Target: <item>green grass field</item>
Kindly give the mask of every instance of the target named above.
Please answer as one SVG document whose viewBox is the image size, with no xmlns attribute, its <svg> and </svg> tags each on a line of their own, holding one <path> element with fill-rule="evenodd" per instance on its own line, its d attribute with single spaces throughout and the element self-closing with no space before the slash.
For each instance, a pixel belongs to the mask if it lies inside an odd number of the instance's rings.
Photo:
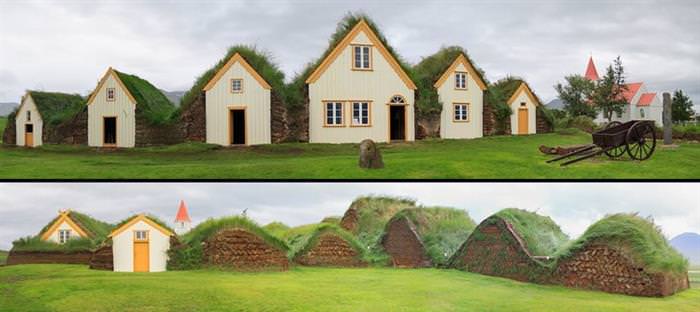
<svg viewBox="0 0 700 312">
<path fill-rule="evenodd" d="M 0 265 L 1 265 L 5 264 L 8 256 L 8 251 L 0 250 Z"/>
<path fill-rule="evenodd" d="M 467 140 L 427 140 L 401 144 L 381 145 L 386 168 L 377 170 L 360 169 L 357 165 L 358 144 L 306 144 L 300 143 L 278 144 L 245 148 L 221 148 L 209 145 L 192 143 L 161 147 L 140 148 L 112 151 L 100 151 L 85 147 L 55 145 L 32 149 L 0 147 L 0 178 L 28 179 L 33 178 L 169 178 L 189 179 L 208 178 L 310 179 L 325 178 L 373 179 L 382 178 L 413 179 L 446 178 L 677 178 L 700 178 L 700 168 L 697 164 L 700 144 L 687 142 L 676 149 L 658 149 L 650 160 L 641 162 L 626 160 L 610 160 L 605 157 L 589 160 L 563 168 L 556 164 L 544 163 L 550 156 L 542 155 L 536 148 L 541 144 L 552 146 L 591 143 L 590 135 L 581 133 L 573 135 L 546 134 L 526 136 L 504 136 Z"/>
<path fill-rule="evenodd" d="M 3 311 L 228 311 L 236 310 L 299 311 L 550 311 L 700 311 L 700 289 L 691 289 L 666 298 L 645 298 L 569 289 L 561 287 L 529 284 L 452 270 L 424 269 L 354 269 L 298 268 L 285 272 L 242 273 L 205 270 L 139 274 L 93 271 L 84 266 L 68 265 L 20 265 L 0 268 L 0 305 Z"/>
<path fill-rule="evenodd" d="M 7 122 L 7 117 L 3 116 L 0 116 L 0 144 L 2 141 L 3 135 Z"/>
</svg>

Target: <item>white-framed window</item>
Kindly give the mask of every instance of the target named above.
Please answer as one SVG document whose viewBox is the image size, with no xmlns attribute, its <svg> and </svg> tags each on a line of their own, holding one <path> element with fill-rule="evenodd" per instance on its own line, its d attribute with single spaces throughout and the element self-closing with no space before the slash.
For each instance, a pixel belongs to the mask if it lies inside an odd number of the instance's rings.
<svg viewBox="0 0 700 312">
<path fill-rule="evenodd" d="M 357 46 L 353 46 L 353 68 L 356 69 L 368 70 L 371 69 L 371 46 L 359 45 L 355 45 Z"/>
<path fill-rule="evenodd" d="M 399 95 L 394 95 L 390 100 L 390 104 L 405 104 L 405 99 L 403 96 Z"/>
<path fill-rule="evenodd" d="M 59 230 L 58 235 L 59 233 L 59 243 L 62 244 L 66 243 L 70 238 L 71 234 L 71 230 Z"/>
<path fill-rule="evenodd" d="M 645 112 L 643 108 L 640 108 L 640 116 L 641 118 L 645 118 Z"/>
<path fill-rule="evenodd" d="M 327 126 L 343 126 L 343 102 L 325 102 L 326 119 L 325 121 Z"/>
<path fill-rule="evenodd" d="M 107 87 L 106 92 L 107 101 L 114 101 L 115 99 L 115 89 L 113 88 L 108 88 Z"/>
<path fill-rule="evenodd" d="M 26 121 L 31 121 L 31 111 L 27 111 L 26 114 Z"/>
<path fill-rule="evenodd" d="M 134 231 L 134 240 L 139 241 L 147 241 L 148 239 L 148 231 L 144 230 L 138 230 Z"/>
<path fill-rule="evenodd" d="M 231 92 L 234 93 L 242 93 L 243 91 L 243 80 L 241 79 L 232 79 L 231 82 Z"/>
<path fill-rule="evenodd" d="M 370 102 L 352 102 L 352 124 L 358 126 L 363 126 L 370 125 L 369 116 L 369 110 Z"/>
<path fill-rule="evenodd" d="M 467 73 L 465 72 L 456 72 L 455 75 L 455 88 L 458 89 L 467 89 Z"/>
<path fill-rule="evenodd" d="M 469 113 L 469 104 L 467 103 L 456 103 L 452 106 L 454 106 L 454 121 L 463 122 L 469 121 L 470 118 Z"/>
</svg>

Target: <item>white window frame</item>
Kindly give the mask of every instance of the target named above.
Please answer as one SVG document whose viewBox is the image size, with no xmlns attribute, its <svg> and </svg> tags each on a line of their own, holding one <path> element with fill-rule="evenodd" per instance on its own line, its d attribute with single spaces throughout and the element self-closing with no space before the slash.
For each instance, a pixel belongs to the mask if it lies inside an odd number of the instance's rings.
<svg viewBox="0 0 700 312">
<path fill-rule="evenodd" d="M 468 103 L 453 103 L 453 122 L 469 122 L 470 120 L 470 104 Z"/>
<path fill-rule="evenodd" d="M 325 101 L 324 104 L 324 126 L 331 127 L 340 127 L 344 126 L 344 118 L 343 114 L 344 108 L 344 103 L 341 101 Z M 328 123 L 330 117 L 331 119 L 332 123 Z M 331 113 L 329 116 L 329 108 Z M 330 109 L 329 106 L 333 106 Z"/>
<path fill-rule="evenodd" d="M 355 70 L 372 70 L 372 45 L 352 45 L 352 68 Z"/>
<path fill-rule="evenodd" d="M 352 126 L 371 126 L 371 121 L 370 116 L 371 102 L 367 101 L 354 101 L 351 106 L 352 110 Z"/>
<path fill-rule="evenodd" d="M 231 79 L 230 83 L 230 87 L 231 93 L 243 93 L 243 79 L 237 78 L 233 78 L 235 79 Z M 239 88 L 237 91 L 234 87 L 234 82 L 239 82 Z"/>
<path fill-rule="evenodd" d="M 455 72 L 455 89 L 460 90 L 467 90 L 467 76 L 468 78 L 467 72 Z"/>
<path fill-rule="evenodd" d="M 115 101 L 116 97 L 116 93 L 115 88 L 107 88 L 106 91 L 106 101 L 113 102 L 111 101 Z"/>
<path fill-rule="evenodd" d="M 147 230 L 134 230 L 134 241 L 148 241 L 149 239 L 149 231 Z M 143 234 L 143 236 L 139 235 L 142 234 Z"/>
<path fill-rule="evenodd" d="M 59 243 L 62 244 L 66 243 L 70 238 L 71 236 L 71 230 L 69 229 L 59 229 L 58 231 Z"/>
</svg>

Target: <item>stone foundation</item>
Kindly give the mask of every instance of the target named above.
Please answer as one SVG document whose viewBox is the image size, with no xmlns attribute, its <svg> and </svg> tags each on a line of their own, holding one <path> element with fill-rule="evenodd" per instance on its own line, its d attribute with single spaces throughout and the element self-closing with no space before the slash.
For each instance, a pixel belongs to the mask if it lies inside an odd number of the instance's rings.
<svg viewBox="0 0 700 312">
<path fill-rule="evenodd" d="M 381 243 L 387 253 L 391 258 L 391 262 L 394 267 L 407 267 L 411 268 L 424 267 L 428 267 L 432 266 L 432 262 L 427 255 L 425 247 L 422 242 L 413 225 L 407 218 L 403 217 L 394 220 L 387 224 L 386 231 L 381 241 Z"/>
<path fill-rule="evenodd" d="M 544 117 L 540 109 L 536 109 L 536 133 L 547 133 L 552 132 L 552 128 L 551 126 Z"/>
<path fill-rule="evenodd" d="M 289 265 L 285 252 L 267 244 L 266 242 L 252 233 L 241 229 L 225 229 L 207 239 L 204 245 L 203 252 L 203 260 L 206 265 L 220 266 L 240 270 L 249 270 L 276 269 L 287 270 Z"/>
<path fill-rule="evenodd" d="M 89 264 L 93 253 L 89 251 L 76 251 L 72 252 L 52 251 L 16 251 L 10 250 L 6 263 L 7 265 L 26 264 Z"/>
<path fill-rule="evenodd" d="M 205 95 L 202 91 L 195 99 L 192 103 L 181 111 L 180 122 L 180 130 L 185 141 L 206 142 L 206 118 Z"/>
<path fill-rule="evenodd" d="M 326 232 L 321 234 L 314 246 L 305 253 L 296 257 L 294 261 L 300 264 L 308 266 L 327 266 L 350 267 L 366 266 L 365 262 L 361 260 L 360 255 L 348 242 L 338 235 Z"/>
</svg>

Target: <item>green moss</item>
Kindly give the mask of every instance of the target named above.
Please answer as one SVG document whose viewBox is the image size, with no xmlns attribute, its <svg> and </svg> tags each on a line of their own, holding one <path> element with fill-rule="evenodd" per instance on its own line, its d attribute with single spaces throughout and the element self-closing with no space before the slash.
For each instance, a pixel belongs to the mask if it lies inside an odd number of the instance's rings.
<svg viewBox="0 0 700 312">
<path fill-rule="evenodd" d="M 115 71 L 119 78 L 137 102 L 136 107 L 137 111 L 142 113 L 145 118 L 152 124 L 164 124 L 171 122 L 171 118 L 176 108 L 159 89 L 154 86 L 149 82 L 137 76 Z"/>
<path fill-rule="evenodd" d="M 79 94 L 70 94 L 54 92 L 28 91 L 35 103 L 45 125 L 49 127 L 55 126 L 73 117 L 85 107 L 85 100 Z"/>
<path fill-rule="evenodd" d="M 645 266 L 649 272 L 671 272 L 685 275 L 688 269 L 688 261 L 671 246 L 662 233 L 660 228 L 654 224 L 653 220 L 640 217 L 635 214 L 620 213 L 607 216 L 590 226 L 583 235 L 557 254 L 558 261 L 568 258 L 591 242 L 596 242 L 631 251 L 634 258 Z"/>
<path fill-rule="evenodd" d="M 530 253 L 534 256 L 546 256 L 554 254 L 555 252 L 569 241 L 568 236 L 562 232 L 559 226 L 549 217 L 542 216 L 535 213 L 520 209 L 512 208 L 508 208 L 497 212 L 494 216 L 501 218 L 511 223 L 518 234 L 523 240 Z"/>
<path fill-rule="evenodd" d="M 355 237 L 350 233 L 333 224 L 325 223 L 321 223 L 306 229 L 306 233 L 295 236 L 292 243 L 290 245 L 289 257 L 292 259 L 296 258 L 306 253 L 316 245 L 321 235 L 325 233 L 331 233 L 340 237 L 348 243 L 351 247 L 357 251 L 361 258 L 364 258 L 365 249 Z"/>
</svg>

